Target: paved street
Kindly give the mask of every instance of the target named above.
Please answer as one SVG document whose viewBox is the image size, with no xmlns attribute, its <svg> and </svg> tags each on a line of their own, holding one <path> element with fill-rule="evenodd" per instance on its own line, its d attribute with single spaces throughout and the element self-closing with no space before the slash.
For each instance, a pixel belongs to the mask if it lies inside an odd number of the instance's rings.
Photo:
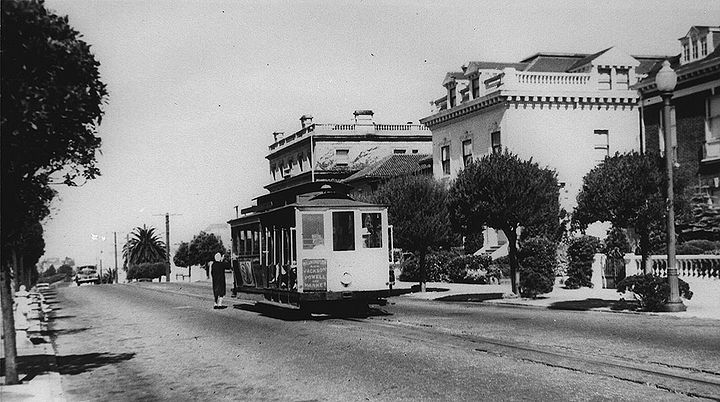
<svg viewBox="0 0 720 402">
<path fill-rule="evenodd" d="M 717 336 L 720 331 L 720 321 L 622 314 L 502 307 L 473 303 L 425 301 L 403 296 L 390 299 L 391 303 L 366 318 L 303 317 L 293 313 L 255 307 L 251 300 L 227 299 L 228 310 L 213 310 L 208 284 L 145 283 L 141 284 L 68 287 L 59 289 L 54 331 L 63 390 L 67 400 L 196 400 L 200 399 L 289 400 L 392 400 L 396 399 L 465 400 L 698 400 L 691 395 L 720 396 L 720 347 Z"/>
</svg>

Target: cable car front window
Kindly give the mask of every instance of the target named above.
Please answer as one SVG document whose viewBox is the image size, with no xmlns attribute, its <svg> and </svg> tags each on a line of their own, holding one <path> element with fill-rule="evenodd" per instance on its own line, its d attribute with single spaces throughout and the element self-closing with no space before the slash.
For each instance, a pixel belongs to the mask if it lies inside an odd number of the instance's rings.
<svg viewBox="0 0 720 402">
<path fill-rule="evenodd" d="M 333 234 L 333 251 L 342 251 L 355 250 L 354 212 L 332 212 Z"/>
<path fill-rule="evenodd" d="M 303 249 L 312 249 L 324 245 L 324 220 L 322 214 L 302 214 L 302 241 Z"/>
<path fill-rule="evenodd" d="M 381 219 L 381 213 L 361 213 L 362 223 L 362 228 L 363 246 L 366 248 L 382 248 L 382 242 Z"/>
</svg>

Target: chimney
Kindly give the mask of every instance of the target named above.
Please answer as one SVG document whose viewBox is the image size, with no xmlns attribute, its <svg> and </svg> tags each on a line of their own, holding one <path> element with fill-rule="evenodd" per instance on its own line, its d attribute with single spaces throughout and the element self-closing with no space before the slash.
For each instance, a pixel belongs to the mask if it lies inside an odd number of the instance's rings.
<svg viewBox="0 0 720 402">
<path fill-rule="evenodd" d="M 307 127 L 312 124 L 313 116 L 308 114 L 301 116 L 300 119 L 301 125 L 303 129 Z"/>
<path fill-rule="evenodd" d="M 284 137 L 284 132 L 279 132 L 279 131 L 277 132 L 273 132 L 274 142 L 276 142 Z"/>
<path fill-rule="evenodd" d="M 373 116 L 374 114 L 372 110 L 357 110 L 353 113 L 356 126 L 357 125 L 361 125 L 370 126 L 374 125 L 374 120 Z"/>
</svg>

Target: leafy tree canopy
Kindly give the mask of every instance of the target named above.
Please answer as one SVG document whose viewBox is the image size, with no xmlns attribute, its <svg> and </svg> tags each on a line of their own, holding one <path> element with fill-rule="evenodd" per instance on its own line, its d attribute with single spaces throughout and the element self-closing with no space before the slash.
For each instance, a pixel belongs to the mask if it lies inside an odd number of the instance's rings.
<svg viewBox="0 0 720 402">
<path fill-rule="evenodd" d="M 419 254 L 423 254 L 429 249 L 448 248 L 460 242 L 459 238 L 453 231 L 449 221 L 449 212 L 447 208 L 447 191 L 444 186 L 431 177 L 421 176 L 407 176 L 393 179 L 380 186 L 375 193 L 369 196 L 366 200 L 374 203 L 388 205 L 389 222 L 393 225 L 394 241 L 396 247 Z"/>
<path fill-rule="evenodd" d="M 449 206 L 453 225 L 464 233 L 478 232 L 486 225 L 503 231 L 508 239 L 508 257 L 511 269 L 512 289 L 514 293 L 518 292 L 517 229 L 522 226 L 535 228 L 534 236 L 541 232 L 556 232 L 559 224 L 560 213 L 559 202 L 559 190 L 556 172 L 546 168 L 542 168 L 531 160 L 523 160 L 506 150 L 502 153 L 485 155 L 480 159 L 471 163 L 460 173 L 450 189 Z"/>
<path fill-rule="evenodd" d="M 190 265 L 204 265 L 213 260 L 216 253 L 226 254 L 226 250 L 221 239 L 214 234 L 201 231 L 199 234 L 194 236 L 188 247 L 189 256 L 186 262 Z"/>
<path fill-rule="evenodd" d="M 181 242 L 173 258 L 174 264 L 179 267 L 188 267 L 194 264 L 190 263 L 189 242 Z"/>
</svg>

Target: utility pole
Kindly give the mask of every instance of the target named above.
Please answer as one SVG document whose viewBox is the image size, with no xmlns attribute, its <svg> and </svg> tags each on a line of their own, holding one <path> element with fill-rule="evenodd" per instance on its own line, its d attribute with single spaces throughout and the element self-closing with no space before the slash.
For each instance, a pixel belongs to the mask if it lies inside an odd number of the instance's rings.
<svg viewBox="0 0 720 402">
<path fill-rule="evenodd" d="M 114 268 L 115 270 L 111 282 L 118 283 L 118 270 L 117 249 L 117 232 L 113 232 L 114 236 L 114 260 L 115 264 Z"/>
<path fill-rule="evenodd" d="M 171 214 L 167 212 L 163 215 L 165 216 L 166 232 L 166 261 L 167 265 L 166 270 L 166 282 L 170 282 L 170 222 L 170 215 L 178 216 L 182 214 Z M 162 214 L 156 214 L 153 216 L 162 216 Z"/>
</svg>

